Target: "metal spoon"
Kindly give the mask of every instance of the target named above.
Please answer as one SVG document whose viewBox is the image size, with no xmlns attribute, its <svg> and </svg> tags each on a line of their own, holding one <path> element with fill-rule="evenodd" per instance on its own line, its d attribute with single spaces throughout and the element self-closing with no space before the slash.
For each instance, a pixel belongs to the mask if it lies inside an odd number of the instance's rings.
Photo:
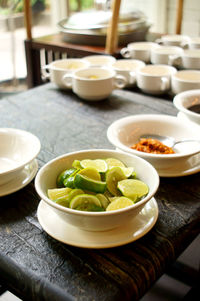
<svg viewBox="0 0 200 301">
<path fill-rule="evenodd" d="M 158 140 L 169 147 L 173 148 L 176 144 L 188 142 L 199 142 L 200 144 L 200 140 L 190 139 L 176 141 L 173 137 L 164 136 L 160 135 L 152 134 L 145 134 L 139 137 L 141 138 L 152 139 L 156 139 Z"/>
</svg>

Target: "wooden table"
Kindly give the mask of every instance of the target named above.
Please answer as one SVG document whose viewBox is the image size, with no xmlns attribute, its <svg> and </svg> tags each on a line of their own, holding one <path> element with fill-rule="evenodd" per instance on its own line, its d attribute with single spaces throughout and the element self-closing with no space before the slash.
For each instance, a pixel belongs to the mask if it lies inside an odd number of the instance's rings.
<svg viewBox="0 0 200 301">
<path fill-rule="evenodd" d="M 99 250 L 78 248 L 57 241 L 44 232 L 37 219 L 37 208 L 40 200 L 34 188 L 34 180 L 22 189 L 9 195 L 1 197 L 0 202 L 0 282 L 24 300 L 89 300 L 109 301 L 126 300 L 137 300 L 146 293 L 155 282 L 174 262 L 199 233 L 200 217 L 200 173 L 184 177 L 168 178 L 161 178 L 159 190 L 155 196 L 159 207 L 159 217 L 156 224 L 150 232 L 135 242 L 119 247 Z M 106 136 L 107 128 L 114 120 L 132 114 L 152 113 L 176 115 L 177 113 L 170 100 L 140 94 L 136 91 L 121 90 L 115 90 L 108 100 L 95 103 L 84 102 L 71 92 L 64 92 L 57 90 L 53 84 L 46 84 L 0 101 L 0 127 L 11 127 L 23 129 L 31 132 L 39 137 L 42 146 L 38 159 L 39 167 L 48 161 L 64 153 L 83 149 L 98 148 L 106 148 L 113 149 Z"/>
</svg>

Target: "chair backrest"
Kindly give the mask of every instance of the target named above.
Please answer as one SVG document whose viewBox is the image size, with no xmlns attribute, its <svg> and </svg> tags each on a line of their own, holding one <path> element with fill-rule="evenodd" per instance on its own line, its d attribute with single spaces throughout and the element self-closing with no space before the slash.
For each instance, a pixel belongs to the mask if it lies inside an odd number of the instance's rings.
<svg viewBox="0 0 200 301">
<path fill-rule="evenodd" d="M 176 16 L 176 26 L 175 33 L 177 34 L 181 34 L 182 24 L 183 14 L 183 10 L 184 0 L 177 0 Z"/>
</svg>

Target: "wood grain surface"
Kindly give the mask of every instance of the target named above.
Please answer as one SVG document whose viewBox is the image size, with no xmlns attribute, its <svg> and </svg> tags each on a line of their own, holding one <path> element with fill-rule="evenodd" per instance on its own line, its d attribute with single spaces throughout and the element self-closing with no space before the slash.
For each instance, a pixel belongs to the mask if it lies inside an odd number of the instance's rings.
<svg viewBox="0 0 200 301">
<path fill-rule="evenodd" d="M 200 173 L 186 177 L 168 178 L 161 178 L 160 186 L 156 196 L 159 208 L 159 218 L 153 229 L 146 235 L 137 241 L 120 247 L 96 250 L 73 247 L 56 241 L 43 231 L 37 219 L 36 211 L 40 200 L 34 188 L 34 180 L 24 188 L 13 194 L 0 198 L 0 282 L 5 283 L 9 289 L 25 300 L 64 300 L 99 301 L 138 300 L 154 283 L 176 259 L 185 248 L 189 245 L 199 232 L 200 210 Z M 169 114 L 175 116 L 177 112 L 171 101 L 162 98 L 142 95 L 136 91 L 121 90 L 115 90 L 107 100 L 94 103 L 82 101 L 71 92 L 60 91 L 52 84 L 47 84 L 0 101 L 0 127 L 12 127 L 27 130 L 38 136 L 41 142 L 41 151 L 38 157 L 39 167 L 59 155 L 69 152 L 83 149 L 100 148 L 114 149 L 105 136 L 108 126 L 115 120 L 132 114 L 155 113 Z"/>
</svg>

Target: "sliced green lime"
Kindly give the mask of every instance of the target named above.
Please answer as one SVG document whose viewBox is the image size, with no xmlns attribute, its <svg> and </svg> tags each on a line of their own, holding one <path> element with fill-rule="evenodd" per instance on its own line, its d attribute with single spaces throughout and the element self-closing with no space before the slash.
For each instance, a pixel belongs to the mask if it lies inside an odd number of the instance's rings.
<svg viewBox="0 0 200 301">
<path fill-rule="evenodd" d="M 147 184 L 140 180 L 134 179 L 127 179 L 118 182 L 118 188 L 124 196 L 128 197 L 134 200 L 135 199 L 140 198 L 148 194 L 149 189 L 147 185 Z"/>
<path fill-rule="evenodd" d="M 124 163 L 121 161 L 115 158 L 108 158 L 105 160 L 107 164 L 109 169 L 111 169 L 113 167 L 125 167 Z"/>
<path fill-rule="evenodd" d="M 72 189 L 68 196 L 69 203 L 75 196 L 82 194 L 84 194 L 84 191 L 81 189 Z"/>
<path fill-rule="evenodd" d="M 74 184 L 76 188 L 80 188 L 81 189 L 90 191 L 98 193 L 104 193 L 104 192 L 106 189 L 106 182 L 98 181 L 94 180 L 83 175 L 78 173 L 75 177 L 74 180 Z"/>
<path fill-rule="evenodd" d="M 106 162 L 104 161 L 106 160 L 98 159 L 93 160 L 87 159 L 83 159 L 85 160 L 80 161 L 80 164 L 82 168 L 93 168 L 97 170 L 98 172 L 105 173 L 107 171 L 108 167 Z"/>
<path fill-rule="evenodd" d="M 78 206 L 77 205 L 76 210 L 85 211 L 89 211 L 96 212 L 105 211 L 105 209 L 103 207 L 97 206 L 94 204 L 86 204 L 88 205 L 83 204 Z"/>
<path fill-rule="evenodd" d="M 74 160 L 72 164 L 72 167 L 76 169 L 81 169 L 80 161 L 78 160 Z"/>
<path fill-rule="evenodd" d="M 112 195 L 116 196 L 120 195 L 120 193 L 117 187 L 118 182 L 127 178 L 126 177 L 124 174 L 124 173 L 120 167 L 112 167 L 111 169 L 107 171 L 106 175 L 106 179 L 107 187 L 109 191 Z"/>
<path fill-rule="evenodd" d="M 127 178 L 131 177 L 134 171 L 134 168 L 132 167 L 120 167 L 124 173 Z"/>
<path fill-rule="evenodd" d="M 120 197 L 119 197 L 115 199 L 115 200 L 110 203 L 106 209 L 106 211 L 118 210 L 133 205 L 133 201 L 130 199 L 126 197 L 122 197 L 124 196 Z"/>
<path fill-rule="evenodd" d="M 63 183 L 65 179 L 72 175 L 76 170 L 75 168 L 72 168 L 65 170 L 61 173 L 59 175 L 57 178 L 56 184 L 57 182 L 57 187 L 63 187 L 64 185 Z"/>
<path fill-rule="evenodd" d="M 103 208 L 106 209 L 110 202 L 108 198 L 103 194 L 96 194 L 96 196 L 100 201 Z"/>
<path fill-rule="evenodd" d="M 70 202 L 72 199 L 73 198 L 77 195 L 82 194 L 84 194 L 84 191 L 80 189 L 69 189 L 71 190 L 67 196 L 66 197 L 62 197 L 55 200 L 56 203 L 61 205 L 65 207 L 69 207 Z"/>
<path fill-rule="evenodd" d="M 48 189 L 47 193 L 48 197 L 52 200 L 55 200 L 61 198 L 61 197 L 63 198 L 65 197 L 66 199 L 71 191 L 71 188 L 65 187 L 67 188 L 58 188 Z"/>
<path fill-rule="evenodd" d="M 91 204 L 102 208 L 101 203 L 97 197 L 93 195 L 85 194 L 80 194 L 76 196 L 71 200 L 69 207 L 72 209 L 80 208 L 77 210 L 83 210 L 87 211 Z"/>
<path fill-rule="evenodd" d="M 72 176 L 68 177 L 67 179 L 65 179 L 63 183 L 65 187 L 68 187 L 72 189 L 75 188 L 74 181 L 74 176 Z"/>
<path fill-rule="evenodd" d="M 67 199 L 65 198 L 58 198 L 60 199 L 56 199 L 55 202 L 60 205 L 65 207 L 69 207 L 69 201 L 67 197 Z"/>
<path fill-rule="evenodd" d="M 94 168 L 90 167 L 86 167 L 88 168 L 81 169 L 78 173 L 84 176 L 88 176 L 87 177 L 97 181 L 100 181 L 101 179 L 100 173 Z"/>
</svg>

